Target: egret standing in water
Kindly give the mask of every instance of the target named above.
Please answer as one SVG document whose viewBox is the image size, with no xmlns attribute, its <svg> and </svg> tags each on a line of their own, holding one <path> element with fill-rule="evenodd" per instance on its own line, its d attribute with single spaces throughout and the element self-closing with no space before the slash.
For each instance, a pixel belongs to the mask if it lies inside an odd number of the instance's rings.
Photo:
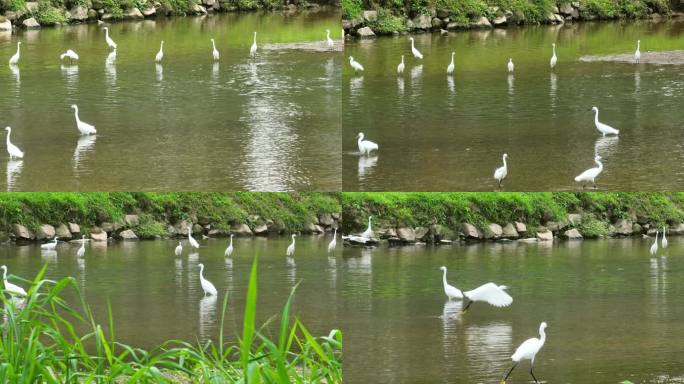
<svg viewBox="0 0 684 384">
<path fill-rule="evenodd" d="M 218 61 L 220 57 L 220 56 L 219 52 L 216 47 L 214 38 L 211 38 L 212 47 L 213 47 L 212 53 L 213 59 L 214 61 Z"/>
<path fill-rule="evenodd" d="M 0 268 L 3 269 L 3 277 L 4 289 L 11 294 L 16 295 L 26 296 L 27 295 L 26 291 L 22 288 L 7 281 L 7 267 L 3 264 Z"/>
<path fill-rule="evenodd" d="M 17 50 L 15 54 L 9 59 L 9 64 L 10 66 L 17 65 L 19 61 L 20 57 L 20 47 L 22 43 L 21 42 L 17 42 Z"/>
<path fill-rule="evenodd" d="M 658 231 L 656 231 L 656 235 L 655 240 L 651 247 L 649 251 L 652 256 L 654 256 L 657 254 L 658 248 Z"/>
<path fill-rule="evenodd" d="M 599 176 L 603 169 L 603 165 L 601 161 L 601 156 L 596 155 L 595 162 L 598 165 L 583 172 L 574 179 L 577 182 L 582 182 L 585 189 L 586 183 L 591 182 L 596 190 L 597 187 L 595 182 L 595 178 Z"/>
<path fill-rule="evenodd" d="M 499 187 L 503 186 L 502 185 L 503 180 L 506 178 L 507 174 L 507 155 L 508 154 L 504 153 L 502 158 L 503 162 L 503 166 L 496 169 L 494 175 L 494 177 L 498 182 Z"/>
<path fill-rule="evenodd" d="M 162 40 L 160 45 L 160 49 L 156 55 L 155 58 L 155 62 L 160 63 L 162 60 L 164 55 L 163 51 L 164 41 Z"/>
<path fill-rule="evenodd" d="M 364 140 L 364 134 L 360 132 L 357 136 L 357 140 L 358 148 L 360 153 L 365 155 L 369 155 L 371 151 L 376 150 L 378 150 L 378 144 L 368 140 Z"/>
<path fill-rule="evenodd" d="M 333 238 L 328 245 L 328 249 L 327 247 L 328 253 L 334 253 L 336 246 L 336 234 L 337 228 L 335 228 L 334 231 Z"/>
<path fill-rule="evenodd" d="M 666 238 L 666 227 L 663 227 L 663 237 L 661 243 L 663 249 L 668 247 L 668 240 Z"/>
<path fill-rule="evenodd" d="M 6 141 L 6 145 L 7 151 L 11 159 L 17 158 L 22 159 L 24 156 L 24 152 L 21 151 L 18 147 L 11 143 L 10 139 L 11 131 L 11 126 L 10 128 L 9 126 L 4 129 L 7 131 Z"/>
<path fill-rule="evenodd" d="M 251 46 L 250 51 L 250 56 L 253 58 L 255 58 L 257 53 L 257 44 L 256 39 L 257 33 L 255 30 L 254 34 L 253 43 Z"/>
<path fill-rule="evenodd" d="M 451 55 L 451 61 L 447 68 L 447 74 L 449 75 L 453 74 L 455 66 L 454 61 L 455 52 L 452 52 Z"/>
<path fill-rule="evenodd" d="M 224 256 L 226 257 L 230 257 L 232 254 L 234 249 L 233 244 L 233 239 L 234 235 L 232 233 L 230 236 L 230 242 L 228 246 L 224 252 Z"/>
<path fill-rule="evenodd" d="M 286 251 L 286 256 L 291 257 L 294 255 L 295 249 L 295 240 L 296 234 L 292 234 L 291 239 L 292 237 L 292 242 L 288 247 Z"/>
<path fill-rule="evenodd" d="M 60 55 L 60 60 L 69 59 L 69 62 L 72 63 L 75 61 L 79 60 L 79 57 L 77 53 L 76 55 L 76 52 L 70 49 L 69 48 L 66 52 Z"/>
<path fill-rule="evenodd" d="M 189 227 L 188 230 L 188 240 L 192 248 L 199 248 L 199 244 L 192 236 L 192 227 Z"/>
<path fill-rule="evenodd" d="M 201 286 L 204 292 L 204 295 L 216 296 L 217 295 L 217 291 L 215 287 L 211 282 L 204 278 L 203 274 L 204 266 L 201 262 L 198 265 L 200 269 L 200 278 Z"/>
<path fill-rule="evenodd" d="M 109 48 L 115 50 L 117 49 L 117 45 L 109 35 L 108 31 L 108 27 L 104 27 L 105 35 L 105 40 Z"/>
<path fill-rule="evenodd" d="M 74 111 L 78 130 L 80 131 L 81 135 L 85 135 L 96 134 L 96 130 L 94 126 L 84 122 L 80 120 L 78 112 L 78 106 L 74 104 L 75 105 L 71 105 L 71 107 Z"/>
<path fill-rule="evenodd" d="M 358 62 L 354 60 L 355 59 L 351 56 L 349 56 L 349 61 L 351 66 L 357 73 L 360 71 L 364 71 L 364 67 Z"/>
<path fill-rule="evenodd" d="M 174 251 L 174 252 L 176 256 L 180 256 L 182 253 L 183 247 L 181 242 L 179 241 L 177 246 Z"/>
<path fill-rule="evenodd" d="M 451 299 L 458 299 L 467 298 L 469 301 L 461 313 L 466 313 L 470 306 L 475 302 L 486 302 L 491 305 L 497 307 L 508 307 L 513 301 L 512 297 L 505 291 L 507 287 L 503 285 L 499 286 L 491 282 L 469 291 L 463 292 L 457 288 L 448 284 L 446 279 L 447 269 L 445 266 L 439 267 L 443 272 L 443 282 L 445 294 Z"/>
<path fill-rule="evenodd" d="M 595 125 L 597 129 L 597 130 L 601 132 L 603 136 L 610 135 L 610 134 L 617 135 L 619 134 L 619 130 L 600 122 L 598 119 L 599 112 L 598 108 L 594 106 L 592 110 L 595 114 Z"/>
<path fill-rule="evenodd" d="M 509 73 L 513 73 L 514 71 L 514 64 L 511 57 L 510 59 L 509 57 L 509 61 L 507 65 L 508 71 Z"/>
<path fill-rule="evenodd" d="M 556 49 L 555 50 L 556 46 L 555 43 L 552 43 L 552 49 L 553 53 L 552 56 L 550 60 L 550 66 L 552 69 L 555 68 L 557 62 Z"/>
<path fill-rule="evenodd" d="M 326 29 L 326 42 L 328 46 L 328 47 L 332 49 L 334 46 L 334 41 L 331 39 L 330 34 L 330 30 L 328 29 Z"/>
<path fill-rule="evenodd" d="M 397 74 L 403 74 L 404 72 L 405 66 L 404 59 L 404 55 L 401 55 L 401 62 L 398 64 L 397 69 Z"/>
<path fill-rule="evenodd" d="M 77 253 L 77 257 L 81 258 L 82 257 L 85 255 L 85 235 L 82 235 L 81 243 L 81 247 L 78 249 Z"/>
<path fill-rule="evenodd" d="M 412 37 L 410 37 L 411 45 L 411 51 L 413 55 L 416 59 L 423 59 L 423 55 L 422 54 L 419 50 L 415 48 L 414 42 L 414 38 Z"/>
<path fill-rule="evenodd" d="M 44 250 L 53 250 L 55 249 L 58 242 L 58 237 L 54 237 L 53 242 L 45 243 L 41 245 L 41 249 Z"/>
<path fill-rule="evenodd" d="M 640 48 L 640 40 L 637 40 L 637 47 L 635 52 L 634 55 L 635 62 L 638 63 L 640 62 L 641 55 Z"/>
<path fill-rule="evenodd" d="M 539 329 L 540 338 L 531 338 L 526 340 L 519 346 L 511 357 L 514 363 L 514 364 L 502 380 L 500 384 L 504 384 L 510 375 L 515 367 L 519 364 L 521 360 L 529 359 L 531 361 L 530 370 L 530 374 L 536 383 L 539 383 L 533 372 L 534 361 L 537 354 L 543 346 L 546 338 L 545 329 L 547 326 L 546 322 L 541 322 Z"/>
<path fill-rule="evenodd" d="M 371 239 L 373 236 L 372 226 L 371 222 L 372 216 L 369 216 L 368 221 L 368 226 L 367 228 L 361 235 L 362 238 Z"/>
</svg>

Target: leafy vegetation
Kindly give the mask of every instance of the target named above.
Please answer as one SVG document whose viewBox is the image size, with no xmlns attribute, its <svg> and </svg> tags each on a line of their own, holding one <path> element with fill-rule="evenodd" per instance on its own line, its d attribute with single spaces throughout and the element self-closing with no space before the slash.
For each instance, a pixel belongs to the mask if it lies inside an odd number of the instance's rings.
<svg viewBox="0 0 684 384">
<path fill-rule="evenodd" d="M 406 29 L 404 23 L 404 19 L 400 17 L 394 15 L 389 11 L 384 9 L 380 9 L 377 14 L 377 19 L 370 23 L 370 27 L 377 33 L 385 34 L 389 34 L 393 32 L 402 32 Z"/>
<path fill-rule="evenodd" d="M 61 23 L 65 23 L 67 19 L 65 15 L 64 10 L 55 5 L 49 0 L 40 0 L 39 3 L 38 13 L 36 16 L 37 21 L 42 25 L 53 25 Z"/>
<path fill-rule="evenodd" d="M 69 277 L 56 281 L 44 279 L 45 266 L 31 283 L 26 298 L 12 297 L 3 291 L 0 299 L 3 303 L 4 326 L 0 338 L 0 382 L 7 383 L 115 383 L 121 382 L 164 383 L 260 383 L 341 383 L 342 333 L 336 329 L 323 337 L 314 337 L 298 319 L 291 317 L 291 306 L 295 290 L 293 289 L 281 313 L 276 341 L 269 339 L 266 334 L 270 327 L 270 322 L 259 328 L 254 324 L 257 305 L 257 258 L 255 258 L 250 276 L 248 292 L 244 310 L 243 337 L 233 344 L 225 340 L 223 330 L 225 314 L 228 309 L 228 295 L 224 296 L 217 340 L 201 344 L 191 344 L 184 341 L 171 340 L 150 351 L 120 343 L 115 338 L 115 330 L 110 308 L 107 326 L 98 324 L 73 279 Z M 63 297 L 72 295 L 75 290 L 78 304 L 68 303 Z"/>
</svg>

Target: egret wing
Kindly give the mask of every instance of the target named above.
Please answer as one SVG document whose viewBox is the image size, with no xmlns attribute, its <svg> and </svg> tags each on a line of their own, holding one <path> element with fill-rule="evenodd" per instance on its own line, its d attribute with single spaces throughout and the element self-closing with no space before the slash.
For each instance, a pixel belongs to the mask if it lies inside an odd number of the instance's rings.
<svg viewBox="0 0 684 384">
<path fill-rule="evenodd" d="M 505 307 L 510 305 L 513 301 L 512 297 L 499 286 L 491 282 L 490 282 L 465 293 L 466 297 L 474 301 L 484 301 L 496 307 Z"/>
</svg>

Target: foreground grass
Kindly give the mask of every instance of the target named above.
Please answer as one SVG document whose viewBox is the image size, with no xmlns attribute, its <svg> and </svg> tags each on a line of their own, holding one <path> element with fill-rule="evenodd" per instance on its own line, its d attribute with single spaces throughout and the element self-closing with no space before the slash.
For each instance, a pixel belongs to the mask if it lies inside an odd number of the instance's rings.
<svg viewBox="0 0 684 384">
<path fill-rule="evenodd" d="M 342 338 L 341 331 L 333 330 L 329 336 L 315 338 L 298 319 L 291 320 L 291 307 L 294 289 L 282 310 L 277 340 L 270 340 L 255 324 L 257 297 L 257 261 L 255 257 L 250 277 L 245 308 L 242 336 L 236 344 L 226 343 L 223 333 L 223 321 L 227 307 L 227 295 L 224 299 L 217 341 L 194 345 L 183 341 L 171 340 L 150 351 L 116 342 L 111 310 L 107 332 L 97 323 L 81 295 L 80 310 L 60 298 L 67 289 L 79 290 L 72 277 L 55 281 L 44 279 L 45 267 L 36 275 L 25 299 L 9 297 L 3 290 L 3 325 L 0 340 L 0 382 L 7 383 L 192 383 L 342 383 L 341 362 Z M 84 325 L 90 330 L 80 335 L 76 329 Z"/>
</svg>

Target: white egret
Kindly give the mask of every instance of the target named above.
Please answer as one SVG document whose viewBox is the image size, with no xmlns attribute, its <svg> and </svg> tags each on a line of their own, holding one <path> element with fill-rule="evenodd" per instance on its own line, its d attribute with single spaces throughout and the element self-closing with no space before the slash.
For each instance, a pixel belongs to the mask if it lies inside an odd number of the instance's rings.
<svg viewBox="0 0 684 384">
<path fill-rule="evenodd" d="M 188 240 L 192 248 L 199 248 L 199 244 L 192 236 L 192 227 L 189 227 L 188 230 Z"/>
<path fill-rule="evenodd" d="M 504 153 L 502 158 L 503 162 L 503 166 L 496 169 L 494 175 L 494 177 L 498 182 L 500 188 L 502 185 L 503 180 L 507 177 L 507 158 L 508 154 Z"/>
<path fill-rule="evenodd" d="M 22 159 L 24 156 L 24 152 L 21 151 L 18 147 L 11 143 L 10 139 L 11 131 L 11 126 L 10 128 L 9 126 L 4 129 L 7 131 L 6 143 L 7 151 L 11 159 L 17 158 Z"/>
<path fill-rule="evenodd" d="M 78 106 L 74 104 L 75 105 L 71 105 L 71 107 L 74 111 L 78 130 L 80 131 L 81 135 L 85 135 L 96 134 L 96 130 L 94 126 L 84 122 L 80 120 L 78 112 Z"/>
<path fill-rule="evenodd" d="M 114 49 L 115 50 L 117 49 L 117 45 L 109 35 L 108 28 L 109 27 L 104 27 L 105 35 L 105 40 L 110 49 Z"/>
<path fill-rule="evenodd" d="M 54 237 L 53 242 L 52 242 L 41 244 L 41 249 L 44 250 L 55 250 L 58 241 L 58 237 Z"/>
<path fill-rule="evenodd" d="M 328 250 L 328 253 L 334 253 L 336 246 L 336 236 L 337 228 L 334 229 L 333 239 L 329 242 L 327 250 Z"/>
<path fill-rule="evenodd" d="M 292 242 L 288 247 L 286 251 L 286 256 L 290 257 L 294 255 L 295 249 L 295 240 L 296 234 L 292 234 L 291 239 L 292 237 Z"/>
<path fill-rule="evenodd" d="M 411 51 L 414 57 L 418 59 L 423 59 L 423 56 L 419 50 L 415 48 L 414 42 L 414 38 L 412 37 L 410 37 L 411 45 Z"/>
<path fill-rule="evenodd" d="M 10 66 L 17 65 L 19 61 L 20 57 L 20 47 L 22 43 L 21 42 L 17 42 L 17 50 L 15 54 L 10 58 L 9 63 Z"/>
<path fill-rule="evenodd" d="M 514 64 L 511 57 L 510 59 L 509 57 L 509 61 L 507 65 L 508 71 L 509 73 L 513 73 L 514 71 Z"/>
<path fill-rule="evenodd" d="M 209 295 L 213 296 L 217 295 L 217 291 L 215 287 L 211 282 L 204 278 L 203 274 L 204 266 L 201 262 L 198 265 L 200 269 L 200 280 L 203 291 L 205 296 Z"/>
<path fill-rule="evenodd" d="M 511 357 L 514 363 L 514 364 L 505 376 L 501 382 L 501 384 L 505 384 L 507 379 L 515 367 L 519 364 L 521 360 L 527 359 L 531 360 L 530 373 L 536 383 L 538 383 L 538 379 L 534 376 L 533 369 L 534 361 L 537 354 L 544 345 L 546 338 L 545 329 L 547 326 L 546 322 L 541 322 L 539 329 L 540 338 L 531 338 L 526 340 L 519 346 Z"/>
<path fill-rule="evenodd" d="M 174 252 L 176 256 L 180 256 L 182 253 L 183 247 L 181 241 L 179 241 L 177 246 L 174 251 Z"/>
<path fill-rule="evenodd" d="M 597 166 L 589 169 L 583 172 L 574 179 L 577 182 L 583 182 L 583 188 L 586 187 L 586 183 L 591 182 L 596 189 L 595 178 L 599 176 L 603 169 L 603 165 L 601 162 L 601 156 L 597 155 L 594 160 Z"/>
<path fill-rule="evenodd" d="M 662 246 L 663 250 L 665 248 L 667 248 L 668 244 L 668 240 L 666 238 L 666 227 L 663 227 L 663 237 L 661 241 Z"/>
<path fill-rule="evenodd" d="M 367 228 L 360 236 L 367 239 L 371 239 L 373 237 L 372 224 L 371 225 L 372 216 L 369 216 L 368 221 L 368 226 Z"/>
<path fill-rule="evenodd" d="M 11 294 L 13 294 L 25 296 L 27 295 L 26 291 L 22 288 L 7 281 L 7 267 L 3 264 L 0 268 L 3 269 L 3 277 L 4 289 L 10 293 Z"/>
<path fill-rule="evenodd" d="M 599 112 L 598 108 L 594 106 L 591 111 L 595 112 L 595 125 L 598 131 L 600 131 L 603 135 L 604 136 L 611 134 L 618 135 L 620 131 L 616 129 L 603 123 L 599 122 L 598 118 Z"/>
<path fill-rule="evenodd" d="M 83 257 L 85 254 L 85 235 L 82 235 L 81 243 L 81 247 L 78 249 L 77 253 L 77 257 Z"/>
<path fill-rule="evenodd" d="M 251 46 L 250 51 L 250 56 L 253 58 L 255 58 L 257 53 L 257 44 L 256 39 L 257 33 L 255 30 L 254 34 L 253 43 Z"/>
<path fill-rule="evenodd" d="M 326 29 L 326 41 L 329 48 L 333 48 L 334 46 L 334 41 L 331 39 L 330 34 L 330 30 L 328 29 Z"/>
<path fill-rule="evenodd" d="M 211 37 L 211 41 L 213 49 L 212 51 L 213 59 L 214 61 L 218 61 L 220 57 L 219 51 L 217 49 L 215 44 L 215 40 L 212 38 Z"/>
<path fill-rule="evenodd" d="M 557 60 L 556 51 L 556 47 L 555 43 L 552 43 L 552 48 L 553 54 L 550 60 L 550 66 L 552 69 L 556 66 Z"/>
<path fill-rule="evenodd" d="M 451 75 L 452 74 L 453 74 L 455 66 L 454 61 L 455 52 L 452 52 L 451 55 L 451 61 L 447 68 L 447 74 Z"/>
<path fill-rule="evenodd" d="M 230 243 L 226 249 L 224 253 L 225 258 L 226 257 L 230 257 L 232 254 L 234 249 L 233 244 L 233 239 L 234 235 L 232 233 L 230 236 Z"/>
<path fill-rule="evenodd" d="M 160 63 L 162 60 L 164 55 L 163 51 L 164 41 L 162 40 L 160 45 L 160 49 L 156 55 L 155 58 L 155 62 Z"/>
<path fill-rule="evenodd" d="M 649 253 L 653 256 L 655 256 L 657 254 L 658 248 L 658 231 L 656 231 L 656 235 L 655 240 L 651 247 L 650 248 Z"/>
<path fill-rule="evenodd" d="M 398 64 L 397 69 L 397 74 L 403 74 L 404 72 L 405 67 L 404 60 L 404 55 L 401 55 L 401 62 Z"/>
<path fill-rule="evenodd" d="M 467 298 L 469 301 L 461 313 L 465 313 L 474 302 L 486 302 L 491 305 L 497 307 L 505 307 L 510 305 L 513 301 L 512 297 L 505 291 L 507 287 L 503 285 L 499 286 L 491 282 L 484 284 L 472 290 L 464 292 L 461 291 L 457 288 L 447 284 L 446 279 L 447 268 L 443 266 L 440 268 L 443 272 L 443 280 L 445 292 L 450 299 L 458 299 Z"/>
<path fill-rule="evenodd" d="M 357 141 L 359 152 L 366 155 L 370 154 L 370 152 L 374 150 L 378 150 L 378 144 L 368 140 L 364 140 L 364 134 L 360 132 L 357 136 Z"/>
<path fill-rule="evenodd" d="M 350 64 L 355 71 L 355 72 L 364 71 L 364 67 L 358 62 L 354 60 L 355 59 L 351 56 L 349 56 L 349 60 Z"/>
<path fill-rule="evenodd" d="M 639 63 L 641 57 L 640 46 L 640 40 L 637 40 L 637 47 L 635 52 L 634 55 L 635 62 Z"/>
<path fill-rule="evenodd" d="M 78 54 L 74 51 L 70 49 L 69 48 L 66 52 L 60 55 L 60 60 L 69 59 L 70 63 L 73 63 L 73 61 L 78 60 L 79 60 L 79 58 Z"/>
</svg>

